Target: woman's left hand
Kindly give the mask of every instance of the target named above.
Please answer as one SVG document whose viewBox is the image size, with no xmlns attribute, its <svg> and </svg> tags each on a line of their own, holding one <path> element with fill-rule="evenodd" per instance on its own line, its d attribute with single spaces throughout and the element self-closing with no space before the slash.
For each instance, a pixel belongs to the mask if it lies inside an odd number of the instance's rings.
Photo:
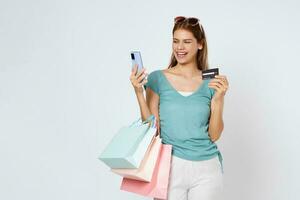
<svg viewBox="0 0 300 200">
<path fill-rule="evenodd" d="M 224 97 L 229 87 L 229 84 L 227 79 L 226 76 L 222 75 L 216 75 L 214 79 L 211 79 L 208 85 L 208 87 L 215 89 L 216 92 L 215 93 L 213 97 L 213 99 L 217 101 L 219 100 L 223 100 Z"/>
</svg>

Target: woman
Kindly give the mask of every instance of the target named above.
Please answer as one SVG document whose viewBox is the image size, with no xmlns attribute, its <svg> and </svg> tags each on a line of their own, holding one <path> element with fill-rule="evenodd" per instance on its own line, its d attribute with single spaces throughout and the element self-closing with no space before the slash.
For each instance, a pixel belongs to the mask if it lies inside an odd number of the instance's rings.
<svg viewBox="0 0 300 200">
<path fill-rule="evenodd" d="M 208 69 L 207 44 L 205 33 L 202 26 L 197 18 L 188 18 L 181 16 L 175 18 L 173 33 L 172 55 L 170 64 L 167 69 L 153 71 L 148 76 L 144 68 L 139 74 L 136 66 L 131 74 L 130 79 L 135 91 L 141 111 L 142 120 L 146 119 L 152 114 L 156 117 L 158 130 L 164 144 L 171 144 L 173 149 L 168 192 L 168 200 L 206 200 L 219 199 L 223 186 L 223 173 L 222 156 L 215 143 L 220 137 L 224 127 L 222 118 L 225 92 L 228 90 L 228 82 L 226 76 L 222 75 L 217 76 L 213 79 L 208 79 L 202 80 L 202 71 Z M 146 98 L 145 100 L 143 92 L 145 88 L 146 92 Z M 148 79 L 144 79 L 147 75 Z"/>
</svg>

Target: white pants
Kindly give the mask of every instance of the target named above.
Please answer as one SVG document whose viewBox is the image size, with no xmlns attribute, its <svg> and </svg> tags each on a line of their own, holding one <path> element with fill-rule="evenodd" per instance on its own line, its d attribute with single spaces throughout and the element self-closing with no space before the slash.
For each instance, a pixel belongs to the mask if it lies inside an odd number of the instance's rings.
<svg viewBox="0 0 300 200">
<path fill-rule="evenodd" d="M 217 200 L 222 199 L 223 183 L 223 176 L 221 166 L 218 156 L 208 160 L 198 161 L 192 161 L 179 158 L 175 156 L 172 156 L 171 168 L 170 175 L 168 192 L 168 196 L 167 200 Z"/>
</svg>

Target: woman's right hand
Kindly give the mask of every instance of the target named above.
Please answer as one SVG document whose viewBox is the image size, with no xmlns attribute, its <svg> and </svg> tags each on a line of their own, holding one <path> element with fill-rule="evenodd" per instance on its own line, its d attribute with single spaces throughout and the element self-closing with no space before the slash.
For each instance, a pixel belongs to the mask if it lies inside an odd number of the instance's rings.
<svg viewBox="0 0 300 200">
<path fill-rule="evenodd" d="M 143 93 L 144 87 L 143 89 L 144 84 L 148 83 L 147 82 L 147 79 L 145 78 L 147 75 L 146 71 L 145 70 L 147 69 L 143 68 L 139 73 L 137 73 L 137 69 L 138 65 L 135 65 L 132 70 L 130 77 L 131 84 L 132 84 L 136 93 Z M 143 81 L 141 80 L 144 79 Z"/>
</svg>

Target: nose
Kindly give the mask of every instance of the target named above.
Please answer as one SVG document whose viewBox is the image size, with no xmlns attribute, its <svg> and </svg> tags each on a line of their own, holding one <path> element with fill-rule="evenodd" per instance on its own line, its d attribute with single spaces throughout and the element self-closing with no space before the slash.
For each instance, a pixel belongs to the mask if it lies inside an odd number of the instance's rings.
<svg viewBox="0 0 300 200">
<path fill-rule="evenodd" d="M 183 43 L 179 43 L 178 46 L 179 51 L 180 50 L 185 48 L 184 47 Z"/>
</svg>

